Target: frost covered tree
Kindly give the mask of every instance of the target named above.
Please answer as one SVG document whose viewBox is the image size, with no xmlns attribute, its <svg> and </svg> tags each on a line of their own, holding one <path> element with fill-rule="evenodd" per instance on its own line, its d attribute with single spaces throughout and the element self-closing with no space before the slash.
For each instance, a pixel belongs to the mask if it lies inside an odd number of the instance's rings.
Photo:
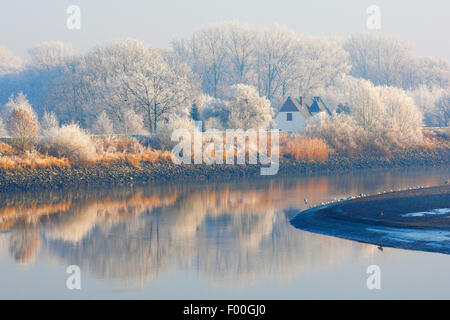
<svg viewBox="0 0 450 320">
<path fill-rule="evenodd" d="M 265 30 L 258 44 L 257 67 L 257 80 L 259 93 L 270 100 L 278 93 L 285 90 L 289 81 L 292 77 L 293 68 L 295 64 L 295 43 L 296 37 L 293 32 L 284 27 L 276 25 L 271 29 Z"/>
<path fill-rule="evenodd" d="M 415 88 L 421 85 L 425 85 L 430 88 L 435 87 L 446 88 L 450 88 L 450 63 L 445 60 L 441 60 L 428 57 L 423 58 L 417 58 L 414 64 L 409 66 L 410 71 L 409 72 L 411 79 L 407 79 L 405 79 L 406 84 L 405 89 Z"/>
<path fill-rule="evenodd" d="M 190 39 L 184 40 L 173 41 L 172 45 L 175 52 L 191 65 L 192 71 L 200 75 L 204 92 L 214 97 L 218 96 L 225 83 L 227 62 L 228 58 L 226 48 L 227 44 L 223 25 L 218 24 L 205 27 L 194 33 Z"/>
<path fill-rule="evenodd" d="M 116 125 L 120 133 L 125 134 L 149 134 L 145 129 L 143 118 L 131 109 L 124 109 L 121 113 L 120 121 Z"/>
<path fill-rule="evenodd" d="M 0 119 L 0 137 L 4 137 L 8 136 L 8 133 L 5 126 L 3 121 L 1 117 Z"/>
<path fill-rule="evenodd" d="M 45 111 L 41 121 L 41 128 L 42 132 L 45 132 L 53 128 L 58 127 L 59 127 L 59 122 L 55 113 L 50 111 L 51 112 Z"/>
<path fill-rule="evenodd" d="M 420 109 L 424 116 L 424 121 L 426 125 L 431 126 L 445 126 L 448 122 L 448 117 L 446 123 L 445 116 L 440 109 L 438 104 L 441 99 L 446 95 L 446 90 L 438 87 L 432 87 L 430 88 L 422 84 L 421 86 L 415 89 L 416 90 L 407 91 L 407 94 L 414 99 L 416 106 Z"/>
<path fill-rule="evenodd" d="M 11 96 L 7 104 L 5 105 L 6 109 L 6 123 L 8 132 L 12 137 L 17 138 L 18 144 L 20 147 L 24 148 L 35 142 L 39 132 L 39 123 L 36 115 L 32 107 L 23 93 L 19 93 L 16 97 Z"/>
<path fill-rule="evenodd" d="M 0 76 L 7 75 L 5 74 L 13 73 L 17 72 L 21 70 L 23 66 L 23 62 L 21 58 L 13 55 L 13 54 L 8 48 L 1 46 L 0 47 Z"/>
<path fill-rule="evenodd" d="M 272 123 L 272 119 L 274 112 L 268 99 L 260 96 L 254 87 L 242 84 L 231 86 L 230 91 L 230 99 L 228 103 L 229 116 L 227 124 L 228 128 L 241 128 L 246 130 L 250 128 L 259 129 L 267 129 Z"/>
<path fill-rule="evenodd" d="M 348 106 L 350 108 L 350 112 L 353 118 L 367 131 L 378 132 L 384 126 L 386 119 L 385 109 L 377 91 L 374 85 L 369 81 L 358 79 L 346 78 L 343 83 L 344 89 L 343 104 Z"/>
<path fill-rule="evenodd" d="M 169 117 L 173 114 L 178 112 L 187 105 L 189 105 L 192 98 L 196 93 L 195 82 L 189 69 L 183 65 L 170 66 L 157 50 L 149 48 L 140 41 L 132 40 L 124 40 L 110 43 L 105 46 L 96 49 L 89 58 L 99 62 L 96 67 L 101 75 L 99 80 L 103 95 L 103 101 L 109 100 L 109 105 L 112 113 L 124 104 L 142 112 L 149 131 L 156 131 L 158 122 Z"/>
<path fill-rule="evenodd" d="M 66 60 L 74 54 L 73 46 L 57 41 L 52 42 L 44 42 L 39 45 L 35 47 L 30 49 L 28 52 L 31 57 L 31 65 L 38 68 L 50 68 L 58 65 L 62 65 Z"/>
<path fill-rule="evenodd" d="M 105 111 L 102 111 L 97 117 L 92 129 L 94 134 L 110 135 L 114 133 L 114 129 L 113 124 L 109 118 Z"/>
<path fill-rule="evenodd" d="M 422 142 L 422 138 L 423 114 L 416 106 L 413 99 L 406 94 L 403 90 L 399 88 L 383 86 L 377 88 L 379 93 L 380 100 L 385 110 L 385 132 L 386 140 L 394 146 L 403 147 L 409 147 L 417 145 Z"/>
<path fill-rule="evenodd" d="M 330 145 L 339 150 L 359 150 L 359 152 L 385 152 L 419 145 L 422 140 L 422 113 L 405 91 L 399 88 L 384 86 L 374 86 L 370 81 L 346 77 L 332 90 L 336 93 L 335 99 L 346 111 L 332 117 L 321 115 L 322 119 L 313 118 L 307 125 L 309 132 L 325 139 Z M 348 149 L 343 145 L 348 143 Z"/>
<path fill-rule="evenodd" d="M 289 94 L 295 96 L 316 95 L 319 90 L 332 84 L 336 79 L 349 72 L 351 68 L 348 58 L 348 53 L 342 47 L 341 43 L 336 40 L 333 41 L 325 38 L 309 37 L 304 36 L 297 39 L 295 46 L 295 61 L 291 79 L 288 84 L 289 90 Z"/>
<path fill-rule="evenodd" d="M 445 94 L 441 96 L 436 105 L 439 113 L 443 116 L 441 116 L 442 121 L 441 122 L 442 126 L 449 126 L 450 124 L 450 93 L 446 92 Z"/>
<path fill-rule="evenodd" d="M 270 28 L 263 28 L 232 22 L 227 22 L 207 26 L 194 33 L 191 38 L 173 41 L 172 45 L 174 52 L 180 59 L 188 64 L 193 72 L 198 75 L 202 82 L 203 91 L 215 98 L 225 98 L 229 86 L 241 83 L 256 87 L 260 95 L 264 95 L 273 102 L 280 103 L 288 94 L 299 95 L 305 95 L 331 83 L 338 75 L 348 72 L 349 68 L 348 54 L 343 50 L 341 42 L 330 39 L 298 36 L 286 27 L 276 25 Z"/>
<path fill-rule="evenodd" d="M 255 81 L 256 74 L 255 70 L 256 58 L 260 33 L 255 27 L 248 25 L 241 24 L 237 22 L 229 22 L 223 24 L 226 33 L 225 38 L 225 46 L 227 51 L 229 67 L 227 68 L 229 73 L 229 78 L 232 83 L 245 83 L 249 84 Z"/>
<path fill-rule="evenodd" d="M 209 119 L 210 124 L 216 124 L 216 125 L 220 123 L 220 126 L 216 126 L 217 130 L 219 128 L 226 127 L 228 124 L 228 120 L 230 115 L 230 111 L 228 105 L 230 101 L 222 99 L 214 98 L 210 97 L 210 98 L 206 100 L 202 109 L 201 116 L 202 120 L 208 121 Z M 214 118 L 216 120 L 210 120 Z"/>
<path fill-rule="evenodd" d="M 198 106 L 194 103 L 193 103 L 191 108 L 190 115 L 191 119 L 195 121 L 200 121 L 200 115 Z"/>
<path fill-rule="evenodd" d="M 229 87 L 226 99 L 216 99 L 212 98 L 205 102 L 202 112 L 202 119 L 208 122 L 208 126 L 215 125 L 215 129 L 228 128 L 236 128 L 247 129 L 251 128 L 260 129 L 264 129 L 268 127 L 272 124 L 272 119 L 274 112 L 269 100 L 265 97 L 261 97 L 256 89 L 251 86 L 243 84 L 240 84 Z"/>
<path fill-rule="evenodd" d="M 376 85 L 403 86 L 402 75 L 414 61 L 411 51 L 407 43 L 391 36 L 379 34 L 368 33 L 352 35 L 345 43 L 344 48 L 348 51 L 352 68 L 350 74 L 357 77 L 369 80 Z"/>
</svg>

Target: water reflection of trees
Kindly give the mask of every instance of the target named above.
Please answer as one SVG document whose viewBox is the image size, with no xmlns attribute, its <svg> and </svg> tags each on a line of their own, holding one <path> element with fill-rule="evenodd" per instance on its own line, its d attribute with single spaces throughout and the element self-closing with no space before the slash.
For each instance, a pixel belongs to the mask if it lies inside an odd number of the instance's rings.
<svg viewBox="0 0 450 320">
<path fill-rule="evenodd" d="M 14 199 L 2 200 L 5 205 L 0 210 L 0 229 L 7 233 L 0 237 L 0 248 L 9 248 L 10 255 L 19 263 L 31 263 L 40 250 L 66 264 L 77 264 L 102 278 L 138 283 L 159 277 L 171 271 L 195 270 L 203 277 L 224 285 L 244 285 L 269 279 L 275 277 L 287 279 L 306 270 L 334 265 L 348 254 L 370 255 L 374 247 L 300 231 L 289 226 L 289 219 L 293 213 L 304 208 L 303 198 L 308 198 L 310 202 L 319 202 L 328 199 L 344 188 L 349 188 L 345 192 L 355 194 L 361 190 L 358 182 L 345 184 L 345 180 L 318 177 L 307 179 L 267 180 L 199 186 L 181 186 L 64 192 L 47 192 L 43 197 L 17 194 Z M 383 181 L 377 180 L 378 186 L 383 186 Z"/>
</svg>

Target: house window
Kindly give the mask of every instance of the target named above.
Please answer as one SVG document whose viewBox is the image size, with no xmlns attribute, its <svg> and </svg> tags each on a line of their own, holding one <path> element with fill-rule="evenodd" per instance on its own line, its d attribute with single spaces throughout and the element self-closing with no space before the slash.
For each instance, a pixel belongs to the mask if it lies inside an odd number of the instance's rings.
<svg viewBox="0 0 450 320">
<path fill-rule="evenodd" d="M 292 113 L 287 113 L 287 121 L 292 121 Z"/>
</svg>

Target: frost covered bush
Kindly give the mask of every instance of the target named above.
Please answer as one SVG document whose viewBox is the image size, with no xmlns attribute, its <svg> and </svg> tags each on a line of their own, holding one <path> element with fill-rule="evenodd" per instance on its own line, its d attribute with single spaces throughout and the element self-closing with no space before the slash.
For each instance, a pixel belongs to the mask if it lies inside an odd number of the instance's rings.
<svg viewBox="0 0 450 320">
<path fill-rule="evenodd" d="M 166 122 L 161 122 L 158 126 L 158 133 L 152 137 L 152 147 L 157 149 L 170 150 L 179 142 L 175 141 L 171 141 L 172 132 L 178 129 L 184 129 L 188 131 L 193 138 L 194 132 L 198 132 L 202 128 L 197 128 L 193 120 L 189 118 L 173 117 L 170 121 Z"/>
<path fill-rule="evenodd" d="M 321 114 L 310 119 L 307 124 L 307 131 L 309 135 L 323 138 L 331 147 L 340 152 L 348 153 L 363 152 L 379 153 L 394 152 L 400 149 L 414 147 L 422 143 L 422 113 L 415 104 L 413 99 L 408 96 L 405 91 L 399 88 L 383 86 L 376 87 L 369 81 L 349 77 L 333 89 L 336 93 L 335 98 L 341 106 L 345 106 L 346 111 L 339 114 L 335 114 L 331 117 Z"/>
<path fill-rule="evenodd" d="M 94 124 L 92 128 L 93 132 L 93 133 L 103 135 L 109 135 L 113 134 L 114 130 L 113 129 L 113 124 L 107 115 L 105 111 L 103 111 L 98 115 Z"/>
<path fill-rule="evenodd" d="M 334 114 L 331 117 L 325 114 L 320 114 L 310 119 L 307 123 L 306 132 L 308 136 L 320 138 L 327 142 L 328 145 L 338 152 L 351 155 L 360 152 L 363 147 L 367 144 L 367 136 L 361 126 L 359 126 L 353 118 L 348 115 L 342 114 Z"/>
<path fill-rule="evenodd" d="M 228 98 L 224 99 L 211 99 L 205 103 L 202 113 L 202 119 L 209 121 L 209 126 L 214 125 L 221 125 L 215 129 L 225 128 L 244 129 L 267 129 L 272 123 L 272 119 L 274 112 L 268 99 L 260 96 L 255 88 L 251 86 L 243 84 L 237 84 L 229 88 Z"/>
<path fill-rule="evenodd" d="M 41 151 L 46 152 L 50 155 L 60 158 L 64 157 L 72 161 L 87 162 L 96 160 L 96 148 L 94 143 L 88 134 L 76 124 L 72 123 L 61 127 L 54 127 L 47 131 L 40 141 L 40 145 Z"/>
<path fill-rule="evenodd" d="M 228 102 L 224 100 L 216 98 L 210 98 L 204 103 L 201 114 L 201 118 L 206 122 L 210 122 L 215 127 L 209 127 L 218 129 L 226 126 L 230 115 L 230 111 L 228 107 Z"/>
<path fill-rule="evenodd" d="M 59 123 L 57 118 L 54 112 L 48 112 L 46 111 L 43 116 L 41 122 L 41 131 L 44 133 L 53 128 L 55 128 L 59 127 Z"/>
<path fill-rule="evenodd" d="M 116 123 L 117 132 L 123 134 L 148 134 L 148 132 L 144 126 L 144 121 L 142 116 L 138 115 L 135 111 L 131 109 L 127 109 L 120 113 L 120 118 L 118 123 Z"/>
<path fill-rule="evenodd" d="M 238 84 L 230 87 L 231 94 L 231 98 L 229 102 L 228 108 L 230 112 L 228 123 L 228 128 L 238 128 L 247 129 L 251 128 L 256 129 L 267 129 L 272 123 L 272 119 L 274 112 L 270 104 L 270 101 L 265 98 L 260 96 L 255 88 L 251 86 L 243 84 Z"/>
<path fill-rule="evenodd" d="M 8 134 L 6 130 L 6 128 L 3 122 L 2 118 L 0 118 L 0 137 L 4 137 L 8 136 Z"/>
<path fill-rule="evenodd" d="M 447 126 L 450 119 L 450 108 L 448 103 L 450 95 L 450 91 L 442 88 L 436 87 L 429 88 L 426 86 L 421 86 L 414 90 L 406 92 L 413 99 L 418 108 L 423 112 L 424 116 L 424 121 L 427 126 Z M 447 105 L 445 107 L 445 101 L 447 101 Z"/>
</svg>

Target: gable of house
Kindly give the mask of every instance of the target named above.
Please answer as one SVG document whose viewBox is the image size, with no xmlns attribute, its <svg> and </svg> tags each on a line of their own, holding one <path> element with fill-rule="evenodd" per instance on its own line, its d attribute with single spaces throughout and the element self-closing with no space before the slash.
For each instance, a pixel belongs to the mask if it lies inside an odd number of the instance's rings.
<svg viewBox="0 0 450 320">
<path fill-rule="evenodd" d="M 324 103 L 322 99 L 319 97 L 314 97 L 312 100 L 312 101 L 308 108 L 309 113 L 312 115 L 322 112 L 326 112 L 328 115 L 332 115 L 330 111 Z"/>
<path fill-rule="evenodd" d="M 291 98 L 292 97 L 288 97 L 287 99 L 280 109 L 279 112 L 299 112 L 299 110 L 296 104 Z"/>
<path fill-rule="evenodd" d="M 284 104 L 283 104 L 275 118 L 278 128 L 282 130 L 291 131 L 302 131 L 306 123 L 306 120 L 317 114 L 321 112 L 325 112 L 329 115 L 331 115 L 330 111 L 320 97 L 315 97 L 311 98 L 303 97 L 296 98 L 288 97 Z"/>
<path fill-rule="evenodd" d="M 305 119 L 307 119 L 320 112 L 325 112 L 331 115 L 330 110 L 326 106 L 323 101 L 320 97 L 309 98 L 305 97 L 295 98 L 291 98 L 290 95 L 280 109 L 279 112 L 300 112 Z"/>
</svg>

